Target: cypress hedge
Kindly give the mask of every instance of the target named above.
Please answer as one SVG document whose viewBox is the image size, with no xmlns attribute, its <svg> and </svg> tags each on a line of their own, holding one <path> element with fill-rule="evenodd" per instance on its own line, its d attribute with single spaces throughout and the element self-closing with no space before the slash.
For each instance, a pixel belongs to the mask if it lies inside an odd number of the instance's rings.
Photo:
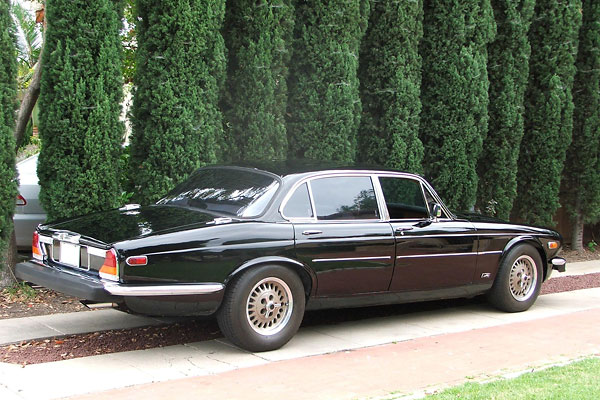
<svg viewBox="0 0 600 400">
<path fill-rule="evenodd" d="M 528 34 L 536 0 L 491 0 L 497 25 L 497 37 L 488 48 L 489 55 L 488 70 L 490 83 L 489 96 L 489 130 L 478 165 L 479 182 L 477 196 L 479 209 L 487 214 L 508 220 L 516 195 L 517 164 L 520 146 L 524 130 L 523 114 L 525 93 L 529 71 L 529 59 L 531 52 Z"/>
<path fill-rule="evenodd" d="M 226 63 L 224 41 L 221 33 L 225 12 L 225 0 L 164 0 L 158 6 L 154 0 L 138 0 L 137 7 L 139 11 L 137 64 L 134 80 L 136 88 L 132 107 L 133 129 L 131 140 L 130 179 L 135 201 L 145 204 L 155 201 L 200 166 L 217 161 L 218 145 L 223 139 L 222 115 L 218 107 L 220 97 L 219 93 L 224 84 Z"/>
<path fill-rule="evenodd" d="M 290 153 L 291 158 L 303 158 L 345 161 L 350 162 L 355 159 L 357 130 L 360 124 L 361 106 L 357 73 L 360 42 L 367 26 L 369 5 L 367 0 L 296 0 L 295 6 L 296 12 L 293 50 L 288 87 L 287 127 Z"/>
<path fill-rule="evenodd" d="M 229 159 L 285 159 L 288 151 L 285 118 L 287 102 L 287 73 L 291 52 L 291 43 L 294 20 L 294 10 L 291 0 L 239 0 L 228 4 L 225 20 L 225 39 L 228 51 L 228 70 L 227 93 L 223 108 L 226 119 L 227 154 Z"/>
<path fill-rule="evenodd" d="M 0 0 L 0 270 L 6 263 L 5 254 L 12 232 L 12 218 L 14 211 L 17 192 L 15 165 L 15 150 L 14 131 L 16 100 L 16 89 L 17 63 L 13 21 L 10 15 L 8 2 Z"/>
<path fill-rule="evenodd" d="M 494 37 L 496 29 L 492 8 L 489 0 L 467 0 L 460 2 L 449 0 L 432 0 L 424 3 L 424 36 L 421 47 L 423 59 L 422 107 L 420 136 L 425 148 L 424 157 L 424 171 L 450 207 L 454 209 L 471 209 L 475 203 L 478 178 L 476 168 L 477 163 L 487 131 L 488 117 L 488 102 L 487 45 Z"/>
<path fill-rule="evenodd" d="M 583 20 L 579 35 L 579 48 L 576 65 L 577 70 L 574 82 L 573 96 L 575 105 L 574 116 L 573 140 L 567 154 L 563 177 L 566 206 L 572 220 L 572 248 L 579 250 L 582 246 L 584 223 L 596 223 L 600 218 L 600 3 L 595 0 L 583 0 Z"/>
<path fill-rule="evenodd" d="M 359 73 L 361 98 L 363 110 L 358 139 L 359 152 L 358 159 L 365 162 L 378 164 L 401 170 L 418 173 L 422 171 L 423 146 L 419 138 L 420 113 L 421 109 L 420 93 L 421 75 L 421 58 L 419 52 L 419 43 L 423 34 L 423 1 L 419 0 L 412 2 L 373 2 L 367 31 L 361 46 Z"/>
<path fill-rule="evenodd" d="M 572 92 L 578 43 L 578 33 L 582 18 L 580 0 L 539 0 L 536 5 L 530 32 L 531 53 L 529 82 L 525 100 L 525 131 L 521 146 L 518 164 L 517 195 L 513 211 L 514 218 L 530 223 L 549 226 L 553 225 L 552 218 L 559 206 L 559 192 L 566 151 L 571 141 L 573 122 L 573 105 Z"/>
<path fill-rule="evenodd" d="M 38 174 L 41 188 L 40 199 L 50 220 L 73 216 L 118 206 L 120 197 L 118 162 L 123 132 L 123 124 L 119 120 L 122 91 L 121 61 L 119 31 L 120 26 L 119 13 L 113 0 L 99 0 L 91 2 L 80 0 L 47 0 L 46 5 L 47 26 L 39 107 L 39 132 L 42 144 L 38 167 Z"/>
</svg>

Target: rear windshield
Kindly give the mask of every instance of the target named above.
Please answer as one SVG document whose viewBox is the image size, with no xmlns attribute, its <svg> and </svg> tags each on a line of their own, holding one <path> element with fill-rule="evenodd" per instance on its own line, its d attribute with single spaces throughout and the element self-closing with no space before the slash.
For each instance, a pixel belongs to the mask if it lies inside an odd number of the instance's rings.
<svg viewBox="0 0 600 400">
<path fill-rule="evenodd" d="M 279 182 L 273 175 L 248 169 L 232 167 L 222 167 L 220 168 L 205 168 L 197 170 L 185 181 L 177 186 L 156 204 L 163 205 L 173 205 L 196 208 L 220 215 L 224 215 L 240 217 L 254 217 L 262 214 L 279 187 Z"/>
</svg>

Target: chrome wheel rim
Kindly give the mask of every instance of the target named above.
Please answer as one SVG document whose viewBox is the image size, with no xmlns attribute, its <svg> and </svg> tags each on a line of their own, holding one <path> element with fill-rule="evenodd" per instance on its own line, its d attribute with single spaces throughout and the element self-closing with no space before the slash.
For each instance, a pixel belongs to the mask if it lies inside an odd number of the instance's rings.
<svg viewBox="0 0 600 400">
<path fill-rule="evenodd" d="M 511 294 L 516 301 L 526 301 L 532 296 L 535 291 L 537 283 L 537 269 L 535 261 L 530 256 L 522 255 L 516 259 L 511 268 L 509 280 L 510 290 Z"/>
<path fill-rule="evenodd" d="M 252 288 L 247 299 L 246 312 L 247 319 L 251 328 L 256 332 L 262 335 L 273 335 L 281 331 L 287 324 L 292 314 L 293 306 L 293 297 L 290 288 L 283 280 L 273 277 L 269 277 L 260 281 Z"/>
</svg>

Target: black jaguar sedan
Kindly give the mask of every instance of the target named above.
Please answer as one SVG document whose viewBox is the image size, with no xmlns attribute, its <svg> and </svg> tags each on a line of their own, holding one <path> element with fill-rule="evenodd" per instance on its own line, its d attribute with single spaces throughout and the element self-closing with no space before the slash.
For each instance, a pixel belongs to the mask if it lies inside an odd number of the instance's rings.
<svg viewBox="0 0 600 400">
<path fill-rule="evenodd" d="M 561 247 L 562 236 L 553 230 L 513 224 L 476 215 L 456 215 L 446 208 L 431 186 L 420 176 L 388 170 L 310 167 L 284 163 L 265 166 L 211 166 L 199 169 L 154 205 L 143 207 L 136 205 L 39 226 L 33 237 L 33 260 L 16 265 L 17 277 L 88 301 L 111 302 L 130 312 L 152 315 L 216 315 L 221 330 L 234 344 L 251 351 L 275 350 L 289 341 L 298 329 L 306 309 L 354 307 L 473 296 L 485 293 L 494 306 L 509 313 L 527 310 L 537 298 L 543 281 L 548 279 L 553 269 L 565 271 L 565 260 L 556 256 Z"/>
</svg>

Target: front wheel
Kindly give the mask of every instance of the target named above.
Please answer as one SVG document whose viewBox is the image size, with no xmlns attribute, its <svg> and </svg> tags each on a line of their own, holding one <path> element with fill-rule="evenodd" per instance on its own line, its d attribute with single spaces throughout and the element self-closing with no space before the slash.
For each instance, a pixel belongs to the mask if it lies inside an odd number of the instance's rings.
<svg viewBox="0 0 600 400">
<path fill-rule="evenodd" d="M 498 309 L 508 312 L 520 312 L 529 309 L 533 304 L 537 298 L 541 289 L 543 274 L 541 257 L 537 250 L 530 245 L 522 244 L 511 249 L 500 265 L 497 276 L 493 285 L 487 296 L 490 303 Z"/>
<path fill-rule="evenodd" d="M 246 350 L 259 352 L 278 349 L 289 341 L 297 331 L 303 318 L 305 303 L 304 287 L 298 275 L 293 271 L 282 266 L 274 265 L 265 265 L 248 270 L 233 280 L 228 288 L 222 305 L 217 315 L 217 319 L 220 329 L 227 338 L 236 345 Z"/>
</svg>

